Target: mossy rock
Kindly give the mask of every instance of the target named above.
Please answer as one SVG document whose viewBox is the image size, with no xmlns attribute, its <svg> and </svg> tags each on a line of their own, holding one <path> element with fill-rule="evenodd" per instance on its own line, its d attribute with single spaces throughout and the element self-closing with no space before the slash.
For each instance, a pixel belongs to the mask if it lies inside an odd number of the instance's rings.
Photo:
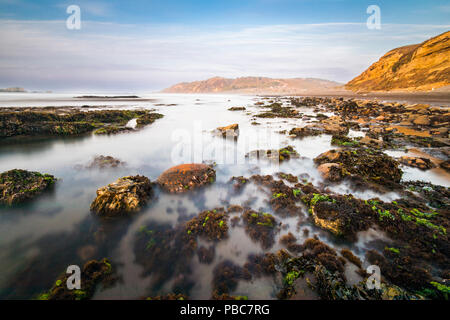
<svg viewBox="0 0 450 320">
<path fill-rule="evenodd" d="M 56 180 L 54 176 L 47 174 L 42 174 L 38 172 L 34 172 L 18 169 L 14 169 L 0 174 L 0 204 L 10 206 L 30 200 L 34 198 L 48 189 L 53 186 Z"/>
</svg>

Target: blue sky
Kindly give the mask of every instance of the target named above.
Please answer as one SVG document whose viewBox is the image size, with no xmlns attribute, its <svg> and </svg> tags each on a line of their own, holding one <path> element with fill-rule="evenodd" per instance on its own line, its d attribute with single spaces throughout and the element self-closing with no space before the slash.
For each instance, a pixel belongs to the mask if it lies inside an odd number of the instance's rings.
<svg viewBox="0 0 450 320">
<path fill-rule="evenodd" d="M 56 1 L 0 0 L 0 87 L 17 85 L 33 89 L 67 90 L 71 89 L 94 90 L 157 90 L 177 82 L 199 80 L 214 76 L 238 77 L 248 75 L 278 77 L 316 77 L 345 82 L 357 75 L 389 50 L 399 46 L 420 42 L 450 29 L 450 5 L 448 1 L 429 1 L 293 0 L 207 1 L 203 0 L 151 1 L 120 1 L 116 0 Z M 81 7 L 82 30 L 67 30 L 64 23 L 67 18 L 66 8 L 73 3 Z M 366 25 L 367 17 L 366 8 L 373 3 L 381 8 L 382 30 L 369 30 Z"/>
<path fill-rule="evenodd" d="M 88 0 L 83 1 L 23 0 L 0 0 L 0 11 L 2 17 L 24 20 L 57 20 L 64 19 L 66 15 L 64 10 L 68 5 L 76 4 L 85 9 L 84 15 L 86 19 L 94 21 L 105 21 L 119 23 L 168 23 L 197 25 L 218 24 L 227 25 L 244 24 L 256 24 L 260 25 L 277 24 L 340 22 L 366 22 L 365 9 L 373 3 L 383 8 L 383 19 L 385 23 L 395 23 L 408 24 L 412 23 L 429 24 L 449 24 L 450 6 L 448 0 L 433 0 L 429 1 L 417 0 L 400 1 L 390 0 L 374 0 L 370 1 L 358 0 L 222 0 L 131 0 L 127 1 L 113 0 L 106 1 Z"/>
</svg>

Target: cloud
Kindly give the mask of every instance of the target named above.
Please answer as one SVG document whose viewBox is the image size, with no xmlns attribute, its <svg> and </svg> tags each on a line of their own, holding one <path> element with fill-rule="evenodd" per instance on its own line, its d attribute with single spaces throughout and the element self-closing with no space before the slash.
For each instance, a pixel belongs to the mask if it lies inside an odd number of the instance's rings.
<svg viewBox="0 0 450 320">
<path fill-rule="evenodd" d="M 0 20 L 0 38 L 2 49 L 0 53 L 0 86 L 18 85 L 33 89 L 66 89 L 71 88 L 96 89 L 150 90 L 163 88 L 177 82 L 204 79 L 213 76 L 235 77 L 248 75 L 278 77 L 314 77 L 346 82 L 358 74 L 391 48 L 418 42 L 447 30 L 449 26 L 431 25 L 383 25 L 382 30 L 368 30 L 364 23 L 340 23 L 257 26 L 195 28 L 183 25 L 131 25 L 83 21 L 81 31 L 70 31 L 65 28 L 65 21 L 28 21 Z"/>
</svg>

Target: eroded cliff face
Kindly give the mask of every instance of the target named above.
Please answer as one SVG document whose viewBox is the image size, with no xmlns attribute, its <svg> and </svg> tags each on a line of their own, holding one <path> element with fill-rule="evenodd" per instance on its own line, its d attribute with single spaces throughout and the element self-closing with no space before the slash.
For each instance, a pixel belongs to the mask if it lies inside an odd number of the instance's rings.
<svg viewBox="0 0 450 320">
<path fill-rule="evenodd" d="M 394 90 L 415 91 L 428 91 L 450 85 L 450 31 L 430 39 L 420 44 L 406 46 L 394 49 L 387 53 L 360 75 L 346 84 L 345 88 L 355 91 L 390 91 Z"/>
</svg>

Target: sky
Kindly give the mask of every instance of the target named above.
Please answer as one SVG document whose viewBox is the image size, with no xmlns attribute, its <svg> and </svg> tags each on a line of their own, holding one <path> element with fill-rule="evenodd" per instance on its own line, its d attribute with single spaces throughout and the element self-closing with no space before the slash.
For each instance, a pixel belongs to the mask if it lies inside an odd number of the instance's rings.
<svg viewBox="0 0 450 320">
<path fill-rule="evenodd" d="M 259 76 L 278 78 L 308 77 L 328 79 L 344 83 L 355 77 L 391 49 L 408 44 L 419 43 L 450 29 L 450 2 L 446 1 L 316 0 L 229 0 L 225 1 L 201 0 L 167 0 L 163 1 L 145 0 L 80 0 L 58 1 L 0 0 L 0 87 L 20 86 L 30 90 L 143 92 L 159 90 L 179 82 L 202 80 L 216 76 L 230 77 Z M 379 29 L 369 29 L 366 23 L 371 14 L 366 11 L 371 4 L 380 7 L 381 24 Z M 66 21 L 72 15 L 66 11 L 71 4 L 80 7 L 80 30 L 68 29 Z"/>
</svg>

